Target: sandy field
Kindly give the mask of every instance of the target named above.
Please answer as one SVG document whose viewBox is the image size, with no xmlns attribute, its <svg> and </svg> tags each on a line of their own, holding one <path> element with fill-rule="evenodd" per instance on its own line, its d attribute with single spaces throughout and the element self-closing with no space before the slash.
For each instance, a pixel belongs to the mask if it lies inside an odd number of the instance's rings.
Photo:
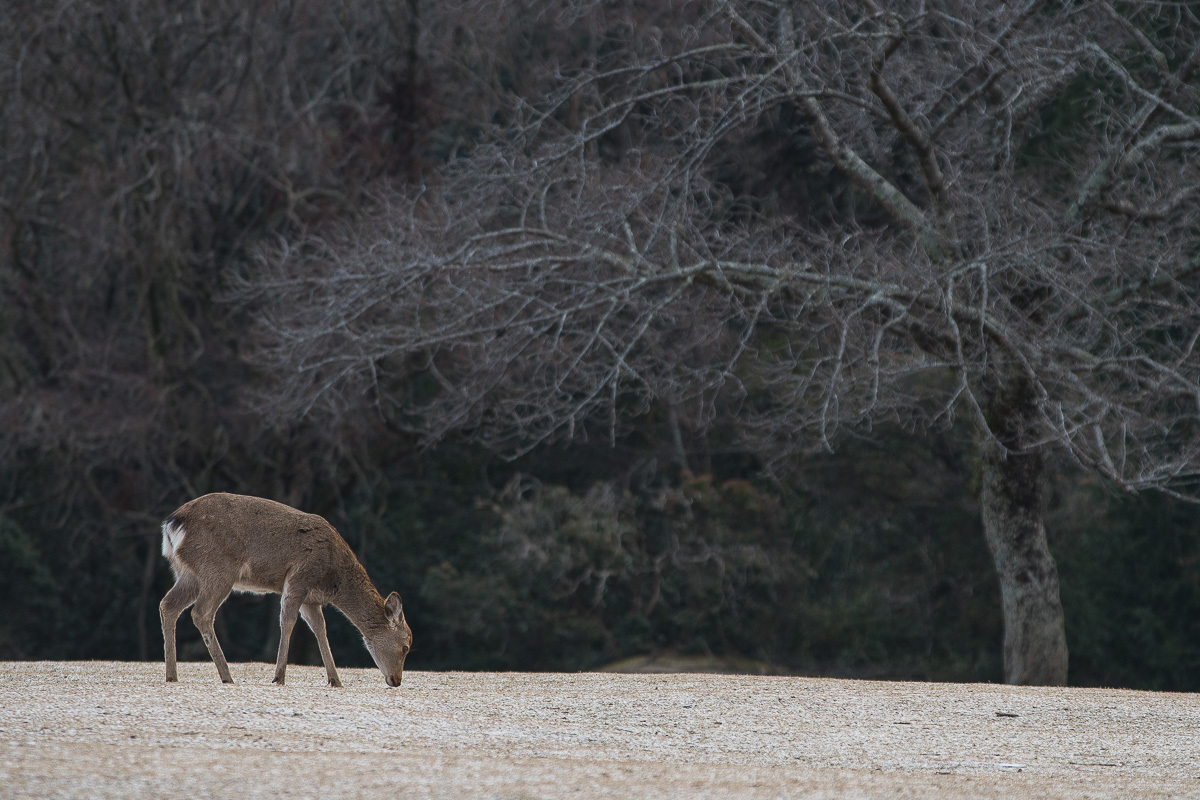
<svg viewBox="0 0 1200 800">
<path fill-rule="evenodd" d="M 321 668 L 289 666 L 287 687 L 270 686 L 271 664 L 231 664 L 236 684 L 221 686 L 211 663 L 181 663 L 179 684 L 163 683 L 161 663 L 3 662 L 0 666 L 0 798 L 86 797 L 261 798 L 271 797 L 690 798 L 1200 798 L 1200 695 L 1104 690 L 826 680 L 776 676 L 462 673 L 407 672 L 401 689 L 388 689 L 377 671 L 342 669 L 343 690 L 326 688 Z"/>
</svg>

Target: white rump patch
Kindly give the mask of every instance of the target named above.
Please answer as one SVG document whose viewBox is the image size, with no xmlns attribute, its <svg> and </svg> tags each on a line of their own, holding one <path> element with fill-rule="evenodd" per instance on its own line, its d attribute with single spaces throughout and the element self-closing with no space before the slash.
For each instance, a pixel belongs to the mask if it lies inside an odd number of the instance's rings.
<svg viewBox="0 0 1200 800">
<path fill-rule="evenodd" d="M 174 522 L 167 522 L 162 525 L 163 540 L 162 538 L 162 554 L 169 560 L 174 560 L 177 551 L 184 538 L 186 533 L 182 526 Z"/>
</svg>

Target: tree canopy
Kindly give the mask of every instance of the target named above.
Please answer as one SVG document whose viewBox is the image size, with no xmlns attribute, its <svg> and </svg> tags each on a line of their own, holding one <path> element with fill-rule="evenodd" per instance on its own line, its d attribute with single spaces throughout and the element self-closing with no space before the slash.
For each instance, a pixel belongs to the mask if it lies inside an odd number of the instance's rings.
<svg viewBox="0 0 1200 800">
<path fill-rule="evenodd" d="M 752 446 L 773 456 L 833 445 L 841 428 L 896 420 L 931 426 L 965 416 L 975 425 L 982 459 L 982 515 L 1003 588 L 1010 680 L 1064 683 L 1067 657 L 1057 579 L 1040 518 L 1044 458 L 1065 457 L 1126 488 L 1189 493 L 1197 477 L 1200 392 L 1196 159 L 1200 25 L 1186 6 L 1033 3 L 988 6 L 959 2 L 889 4 L 716 2 L 678 9 L 673 24 L 648 37 L 634 25 L 539 85 L 473 152 L 448 165 L 437 183 L 388 197 L 365 221 L 264 255 L 264 358 L 281 378 L 278 406 L 295 413 L 357 397 L 402 427 L 433 437 L 464 428 L 517 453 L 605 418 L 613 441 L 622 415 L 645 413 L 653 402 L 686 409 L 699 425 L 732 408 Z M 1081 108 L 1075 125 L 1048 125 L 1048 113 L 1072 102 Z M 826 184 L 821 205 L 800 198 L 818 182 Z M 417 374 L 429 379 L 426 392 L 409 390 Z M 604 19 L 606 7 L 580 7 Z"/>
</svg>

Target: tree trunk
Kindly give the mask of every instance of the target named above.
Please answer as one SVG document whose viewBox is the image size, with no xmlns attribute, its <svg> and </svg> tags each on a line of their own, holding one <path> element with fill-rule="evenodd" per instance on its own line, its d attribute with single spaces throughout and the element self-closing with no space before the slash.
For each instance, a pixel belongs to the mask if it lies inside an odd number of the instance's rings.
<svg viewBox="0 0 1200 800">
<path fill-rule="evenodd" d="M 995 442 L 989 441 L 983 444 L 981 497 L 982 523 L 1000 583 L 1005 630 L 1004 651 L 1004 673 L 1006 683 L 1028 685 L 1065 685 L 1067 681 L 1068 655 L 1056 565 L 1049 551 L 1041 512 L 1041 497 L 1044 466 L 1041 454 L 1035 451 L 1024 453 L 1007 452 Z"/>
</svg>

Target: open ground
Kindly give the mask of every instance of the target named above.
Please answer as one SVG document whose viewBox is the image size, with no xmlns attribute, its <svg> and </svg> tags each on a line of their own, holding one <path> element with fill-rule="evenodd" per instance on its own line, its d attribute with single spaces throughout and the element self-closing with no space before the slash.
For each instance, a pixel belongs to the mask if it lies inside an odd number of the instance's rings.
<svg viewBox="0 0 1200 800">
<path fill-rule="evenodd" d="M 1200 798 L 1200 695 L 1107 690 L 830 680 L 780 676 L 466 673 L 407 672 L 401 689 L 388 689 L 377 670 L 342 669 L 343 690 L 326 688 L 321 668 L 289 666 L 287 686 L 270 686 L 273 664 L 231 664 L 236 684 L 222 686 L 211 663 L 181 663 L 179 684 L 164 684 L 161 664 L 98 662 L 0 662 L 0 797 L 391 797 L 584 798 L 593 797 L 1034 798 Z"/>
</svg>

